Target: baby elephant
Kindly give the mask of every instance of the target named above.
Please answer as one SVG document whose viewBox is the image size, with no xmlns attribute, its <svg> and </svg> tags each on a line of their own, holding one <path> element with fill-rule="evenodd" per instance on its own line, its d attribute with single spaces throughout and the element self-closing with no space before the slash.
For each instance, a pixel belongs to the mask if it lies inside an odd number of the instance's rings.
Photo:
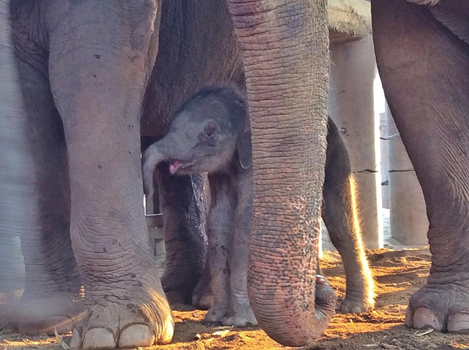
<svg viewBox="0 0 469 350">
<path fill-rule="evenodd" d="M 184 104 L 178 111 L 166 136 L 149 147 L 144 153 L 142 161 L 145 192 L 149 195 L 153 190 L 153 172 L 160 162 L 169 160 L 169 171 L 176 175 L 208 172 L 211 200 L 208 224 L 209 254 L 208 258 L 213 302 L 206 316 L 206 321 L 238 326 L 257 323 L 249 303 L 247 292 L 247 272 L 249 253 L 248 245 L 251 225 L 252 201 L 251 139 L 246 101 L 242 95 L 231 87 L 208 87 L 201 90 Z M 342 312 L 363 312 L 373 307 L 372 279 L 359 234 L 351 199 L 352 180 L 348 153 L 334 123 L 329 119 L 329 126 L 324 193 L 323 217 L 334 245 L 338 250 L 343 260 L 347 278 L 346 297 L 341 306 Z"/>
</svg>

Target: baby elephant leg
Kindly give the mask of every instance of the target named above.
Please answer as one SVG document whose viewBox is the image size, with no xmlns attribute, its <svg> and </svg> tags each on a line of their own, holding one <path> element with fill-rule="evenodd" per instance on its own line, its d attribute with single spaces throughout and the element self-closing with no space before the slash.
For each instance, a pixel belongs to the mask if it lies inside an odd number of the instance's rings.
<svg viewBox="0 0 469 350">
<path fill-rule="evenodd" d="M 231 182 L 229 176 L 224 174 L 209 175 L 211 198 L 211 204 L 208 221 L 209 256 L 211 280 L 211 286 L 213 297 L 213 304 L 204 318 L 206 322 L 221 322 L 229 310 L 230 301 L 229 286 L 229 280 L 230 268 L 229 264 L 230 246 L 230 237 L 232 230 L 233 220 L 234 204 L 232 198 L 232 193 Z"/>
<path fill-rule="evenodd" d="M 211 264 L 210 261 L 210 251 L 207 255 L 207 259 L 205 268 L 201 278 L 198 283 L 193 293 L 192 298 L 192 305 L 199 309 L 206 310 L 210 309 L 213 305 L 213 296 L 211 286 L 211 275 L 210 268 Z"/>
<path fill-rule="evenodd" d="M 340 307 L 340 311 L 346 313 L 360 313 L 374 308 L 373 280 L 364 249 L 358 219 L 357 209 L 354 205 L 352 198 L 354 189 L 354 185 L 348 153 L 335 125 L 329 119 L 329 133 L 327 138 L 328 144 L 326 164 L 326 172 L 324 188 L 324 199 L 322 211 L 322 215 L 332 242 L 339 252 L 343 261 L 346 277 L 346 296 Z"/>
<path fill-rule="evenodd" d="M 227 316 L 221 321 L 225 325 L 232 325 L 238 327 L 244 327 L 248 325 L 256 326 L 258 323 L 251 308 L 247 291 L 247 275 L 249 255 L 249 242 L 251 226 L 252 206 L 252 194 L 251 171 L 246 171 L 238 180 L 238 204 L 237 204 L 234 236 L 231 257 L 231 268 L 230 283 L 231 301 L 230 310 Z"/>
</svg>

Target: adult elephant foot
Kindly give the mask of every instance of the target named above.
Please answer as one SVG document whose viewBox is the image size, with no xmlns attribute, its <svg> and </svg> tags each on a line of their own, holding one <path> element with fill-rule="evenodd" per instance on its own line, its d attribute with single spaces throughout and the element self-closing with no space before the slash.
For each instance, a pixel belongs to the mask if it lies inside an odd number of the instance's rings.
<svg viewBox="0 0 469 350">
<path fill-rule="evenodd" d="M 83 301 L 78 299 L 76 295 L 64 293 L 55 293 L 46 297 L 34 297 L 25 295 L 11 306 L 11 318 L 19 333 L 23 334 L 32 335 L 44 334 L 53 335 L 56 331 L 61 334 L 71 332 L 74 326 L 84 315 L 83 311 L 84 309 Z"/>
<path fill-rule="evenodd" d="M 463 284 L 427 285 L 418 291 L 411 297 L 406 313 L 405 322 L 406 326 L 417 329 L 430 328 L 443 332 L 460 333 L 464 333 L 469 332 L 469 286 L 467 282 Z"/>
<path fill-rule="evenodd" d="M 170 342 L 173 336 L 174 328 L 174 322 L 168 305 L 164 296 L 154 291 L 150 297 L 152 300 L 145 302 L 143 297 L 140 302 L 124 301 L 104 304 L 98 303 L 89 308 L 85 317 L 74 329 L 72 339 L 70 345 L 72 349 L 104 349 L 146 347 L 156 344 L 166 344 Z"/>
</svg>

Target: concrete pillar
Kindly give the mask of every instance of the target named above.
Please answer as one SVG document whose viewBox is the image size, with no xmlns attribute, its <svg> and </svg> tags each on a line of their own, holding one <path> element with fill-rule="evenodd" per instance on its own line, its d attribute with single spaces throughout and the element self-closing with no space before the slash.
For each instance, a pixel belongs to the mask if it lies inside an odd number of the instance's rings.
<svg viewBox="0 0 469 350">
<path fill-rule="evenodd" d="M 357 187 L 358 207 L 361 219 L 362 235 L 367 248 L 379 248 L 383 246 L 383 241 L 381 211 L 381 181 L 379 165 L 379 121 L 374 112 L 374 104 L 373 85 L 376 74 L 376 66 L 372 38 L 369 36 L 363 39 L 342 43 L 335 43 L 331 45 L 332 59 L 330 74 L 331 83 L 329 92 L 328 107 L 329 115 L 337 124 L 341 131 L 349 153 Z"/>
<path fill-rule="evenodd" d="M 426 207 L 421 187 L 418 181 L 412 164 L 400 137 L 388 106 L 386 104 L 386 110 L 389 140 L 388 141 L 389 163 L 389 181 L 390 203 L 390 218 L 391 234 L 394 239 L 405 245 L 428 245 L 427 234 L 429 224 L 426 213 Z"/>
<path fill-rule="evenodd" d="M 387 137 L 389 134 L 387 128 L 387 117 L 386 113 L 380 113 L 380 149 L 381 155 L 380 159 L 381 163 L 380 165 L 381 177 L 382 206 L 385 209 L 389 209 L 389 177 L 388 173 L 389 169 L 388 143 Z"/>
</svg>

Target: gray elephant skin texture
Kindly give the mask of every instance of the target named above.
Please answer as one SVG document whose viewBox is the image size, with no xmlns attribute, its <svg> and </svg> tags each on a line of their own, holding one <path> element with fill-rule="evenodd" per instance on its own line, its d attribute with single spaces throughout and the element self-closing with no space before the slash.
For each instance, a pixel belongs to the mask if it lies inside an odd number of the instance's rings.
<svg viewBox="0 0 469 350">
<path fill-rule="evenodd" d="M 249 305 L 247 286 L 247 276 L 252 210 L 252 178 L 251 139 L 247 103 L 243 94 L 232 87 L 218 87 L 213 86 L 203 88 L 181 106 L 173 119 L 167 135 L 147 149 L 142 158 L 142 171 L 147 195 L 153 193 L 153 173 L 158 164 L 164 162 L 173 175 L 189 175 L 203 172 L 208 174 L 211 202 L 209 206 L 208 223 L 209 255 L 206 268 L 211 280 L 202 280 L 201 283 L 211 283 L 212 302 L 204 320 L 211 322 L 221 322 L 225 325 L 243 326 L 258 324 Z M 331 239 L 339 251 L 345 264 L 347 279 L 347 295 L 341 306 L 342 312 L 363 312 L 373 307 L 372 279 L 361 241 L 354 222 L 350 196 L 351 167 L 347 151 L 334 122 L 329 118 L 326 157 L 326 175 L 324 191 L 323 217 L 330 231 Z"/>
<path fill-rule="evenodd" d="M 167 168 L 159 172 L 158 185 L 164 218 L 164 235 L 167 251 L 166 268 L 161 272 L 151 254 L 142 201 L 141 151 L 167 133 L 171 116 L 180 105 L 203 86 L 213 84 L 245 84 L 251 101 L 262 101 L 288 87 L 290 98 L 283 100 L 275 107 L 259 104 L 249 106 L 253 129 L 252 170 L 255 178 L 253 204 L 257 213 L 252 223 L 250 251 L 249 283 L 247 288 L 256 292 L 250 304 L 260 326 L 277 341 L 287 345 L 307 345 L 322 334 L 332 315 L 333 298 L 328 305 L 316 304 L 316 272 L 308 265 L 318 257 L 303 252 L 313 251 L 318 230 L 325 155 L 328 34 L 325 1 L 293 0 L 276 5 L 270 0 L 249 1 L 173 0 L 110 1 L 98 0 L 0 0 L 0 73 L 2 84 L 0 99 L 0 236 L 6 244 L 20 240 L 25 266 L 24 293 L 19 301 L 8 306 L 6 313 L 22 333 L 50 333 L 60 324 L 59 331 L 73 331 L 71 348 L 132 348 L 170 342 L 175 331 L 169 301 L 189 302 L 204 269 L 207 249 L 204 201 L 200 201 L 203 181 L 196 177 L 171 176 Z M 292 153 L 307 154 L 315 177 L 301 171 L 276 181 L 262 170 L 279 163 L 288 152 L 291 165 L 299 166 L 304 161 Z M 260 126 L 265 124 L 277 128 L 279 133 L 295 140 L 294 144 L 284 143 L 270 134 L 255 138 Z M 272 227 L 281 232 L 291 232 L 291 239 L 270 247 L 262 243 L 271 239 Z M 289 188 L 288 193 L 271 197 L 255 195 L 273 187 Z M 274 293 L 265 282 L 274 283 L 288 293 L 291 303 L 283 303 L 285 293 Z M 264 255 L 274 257 L 268 267 L 260 269 Z M 286 119 L 296 119 L 303 127 L 292 127 Z M 317 13 L 314 26 L 306 25 L 313 13 Z M 287 276 L 277 283 L 278 270 Z M 287 209 L 298 208 L 283 220 Z M 290 170 L 276 166 L 276 174 Z M 278 202 L 272 211 L 271 199 Z"/>
</svg>

